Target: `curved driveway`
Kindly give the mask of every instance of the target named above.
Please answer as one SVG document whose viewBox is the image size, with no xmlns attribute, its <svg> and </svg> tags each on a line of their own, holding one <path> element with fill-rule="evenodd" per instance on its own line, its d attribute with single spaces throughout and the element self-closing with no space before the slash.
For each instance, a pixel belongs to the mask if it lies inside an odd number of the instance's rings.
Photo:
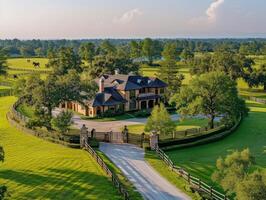
<svg viewBox="0 0 266 200">
<path fill-rule="evenodd" d="M 150 200 L 190 200 L 191 198 L 182 192 L 170 183 L 165 179 L 147 163 L 144 159 L 144 150 L 133 145 L 125 144 L 119 144 L 101 143 L 100 150 L 106 154 L 121 170 L 127 177 L 135 186 L 145 199 Z"/>
<path fill-rule="evenodd" d="M 79 116 L 75 114 L 72 119 L 74 123 L 74 126 L 78 128 L 81 128 L 84 123 L 89 130 L 90 130 L 94 128 L 96 131 L 101 132 L 108 132 L 110 131 L 117 132 L 121 131 L 121 127 L 122 129 L 126 124 L 126 126 L 130 125 L 145 124 L 147 120 L 147 118 L 134 118 L 123 120 L 111 121 L 101 122 L 94 120 L 82 120 Z M 57 108 L 53 111 L 53 115 L 57 115 L 61 110 Z M 179 118 L 177 114 L 171 116 L 173 120 L 178 120 L 178 118 Z"/>
</svg>

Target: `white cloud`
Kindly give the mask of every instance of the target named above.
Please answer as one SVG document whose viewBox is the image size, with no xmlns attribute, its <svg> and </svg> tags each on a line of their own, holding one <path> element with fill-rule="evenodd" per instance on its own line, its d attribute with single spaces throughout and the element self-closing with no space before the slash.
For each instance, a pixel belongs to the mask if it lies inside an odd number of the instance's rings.
<svg viewBox="0 0 266 200">
<path fill-rule="evenodd" d="M 218 8 L 224 3 L 224 0 L 215 0 L 215 1 L 211 3 L 211 4 L 206 11 L 206 14 L 208 18 L 208 21 L 212 22 L 216 20 L 217 14 L 217 12 L 216 14 Z"/>
<path fill-rule="evenodd" d="M 113 20 L 114 23 L 122 24 L 126 24 L 131 22 L 137 17 L 142 15 L 143 14 L 141 10 L 137 8 L 130 10 L 124 13 L 124 14 L 119 17 L 115 17 Z"/>
</svg>

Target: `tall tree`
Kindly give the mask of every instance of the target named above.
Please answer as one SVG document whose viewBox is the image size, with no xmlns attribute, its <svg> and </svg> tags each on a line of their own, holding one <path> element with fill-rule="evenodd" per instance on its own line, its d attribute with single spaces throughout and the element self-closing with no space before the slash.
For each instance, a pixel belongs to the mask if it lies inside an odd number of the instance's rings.
<svg viewBox="0 0 266 200">
<path fill-rule="evenodd" d="M 141 57 L 141 43 L 134 40 L 133 39 L 130 43 L 130 56 L 132 59 L 136 59 Z"/>
<path fill-rule="evenodd" d="M 3 50 L 1 48 L 0 50 L 0 75 L 6 75 L 7 73 L 7 67 L 6 56 Z"/>
<path fill-rule="evenodd" d="M 266 64 L 262 64 L 264 65 L 261 65 L 259 69 L 254 69 L 252 73 L 248 74 L 245 79 L 248 83 L 250 87 L 254 87 L 263 86 L 264 91 L 266 91 Z"/>
<path fill-rule="evenodd" d="M 149 64 L 151 65 L 153 64 L 154 54 L 154 49 L 153 40 L 150 38 L 145 38 L 143 42 L 142 49 L 142 53 L 144 57 L 148 59 Z"/>
<path fill-rule="evenodd" d="M 89 65 L 92 66 L 92 63 L 94 59 L 95 54 L 96 56 L 96 52 L 95 45 L 93 43 L 89 42 L 89 43 L 82 44 L 80 47 L 79 51 L 81 58 L 91 64 Z"/>
<path fill-rule="evenodd" d="M 164 81 L 168 84 L 168 88 L 166 92 L 166 98 L 168 99 L 174 94 L 178 92 L 182 84 L 182 80 L 184 79 L 184 76 L 178 73 L 178 69 L 176 64 L 177 56 L 176 48 L 176 44 L 172 43 L 167 43 L 169 44 L 166 44 L 162 53 L 162 55 L 164 59 L 161 63 L 160 66 L 159 74 L 159 78 Z"/>
<path fill-rule="evenodd" d="M 66 47 L 61 47 L 58 52 L 49 59 L 48 66 L 51 67 L 56 75 L 63 75 L 69 72 L 67 71 L 72 69 L 76 70 L 78 72 L 82 72 L 82 70 L 83 70 L 81 66 L 82 62 L 80 57 L 79 56 L 72 48 Z"/>
<path fill-rule="evenodd" d="M 187 63 L 194 58 L 194 53 L 190 50 L 187 48 L 186 48 L 181 52 L 180 57 Z"/>
<path fill-rule="evenodd" d="M 214 128 L 214 121 L 216 117 L 223 117 L 223 119 L 226 123 L 231 124 L 237 120 L 241 114 L 246 114 L 247 112 L 244 101 L 238 97 L 238 93 L 237 89 L 236 82 L 230 79 L 231 78 L 222 72 L 210 72 L 210 73 L 202 75 L 193 79 L 188 86 L 182 86 L 180 93 L 177 93 L 171 100 L 171 102 L 175 102 L 178 110 L 182 115 L 203 115 L 209 118 L 209 122 L 210 128 Z"/>
<path fill-rule="evenodd" d="M 163 135 L 167 135 L 172 134 L 175 129 L 175 124 L 172 120 L 170 115 L 165 107 L 163 103 L 161 103 L 161 104 L 154 107 L 152 111 L 151 116 L 149 117 L 145 126 L 145 131 L 154 131 L 158 134 Z"/>
<path fill-rule="evenodd" d="M 106 54 L 113 55 L 116 53 L 116 47 L 108 40 L 104 40 L 100 45 L 100 51 L 102 55 L 108 55 Z"/>
</svg>

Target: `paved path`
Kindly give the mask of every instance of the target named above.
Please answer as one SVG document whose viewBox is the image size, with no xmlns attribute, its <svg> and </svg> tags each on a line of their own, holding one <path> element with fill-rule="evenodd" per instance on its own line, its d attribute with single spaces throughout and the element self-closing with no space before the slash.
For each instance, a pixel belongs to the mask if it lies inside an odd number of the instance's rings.
<svg viewBox="0 0 266 200">
<path fill-rule="evenodd" d="M 72 119 L 74 123 L 74 126 L 78 128 L 81 128 L 84 123 L 90 130 L 93 128 L 100 132 L 108 132 L 110 131 L 117 132 L 121 131 L 121 127 L 122 129 L 126 124 L 126 126 L 130 125 L 145 124 L 147 120 L 147 118 L 134 118 L 130 119 L 113 121 L 101 122 L 94 120 L 82 120 L 79 116 L 75 114 Z M 179 116 L 176 114 L 171 116 L 173 120 L 178 120 Z M 53 115 L 57 115 L 60 111 L 58 108 L 53 111 Z"/>
<path fill-rule="evenodd" d="M 144 150 L 133 145 L 125 144 L 119 144 L 101 143 L 100 150 L 104 152 L 122 171 L 135 186 L 140 193 L 142 194 L 145 199 L 152 200 L 188 200 L 192 199 L 179 190 L 165 179 L 158 174 L 158 172 L 153 169 L 144 159 Z"/>
</svg>

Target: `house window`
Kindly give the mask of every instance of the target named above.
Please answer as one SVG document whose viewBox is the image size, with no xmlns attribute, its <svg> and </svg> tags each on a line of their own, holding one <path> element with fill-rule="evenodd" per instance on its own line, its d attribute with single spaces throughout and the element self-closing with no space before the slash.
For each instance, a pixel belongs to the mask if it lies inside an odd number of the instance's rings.
<svg viewBox="0 0 266 200">
<path fill-rule="evenodd" d="M 143 88 L 139 90 L 140 95 L 141 93 L 145 93 L 145 88 Z"/>
<path fill-rule="evenodd" d="M 131 90 L 130 93 L 130 98 L 135 98 L 136 97 L 136 93 L 135 90 Z"/>
<path fill-rule="evenodd" d="M 160 88 L 160 94 L 164 94 L 164 88 Z"/>
<path fill-rule="evenodd" d="M 155 89 L 155 94 L 158 94 L 158 88 Z"/>
<path fill-rule="evenodd" d="M 131 100 L 130 103 L 129 108 L 130 106 L 130 110 L 135 110 L 136 108 L 136 101 L 135 100 Z"/>
</svg>

